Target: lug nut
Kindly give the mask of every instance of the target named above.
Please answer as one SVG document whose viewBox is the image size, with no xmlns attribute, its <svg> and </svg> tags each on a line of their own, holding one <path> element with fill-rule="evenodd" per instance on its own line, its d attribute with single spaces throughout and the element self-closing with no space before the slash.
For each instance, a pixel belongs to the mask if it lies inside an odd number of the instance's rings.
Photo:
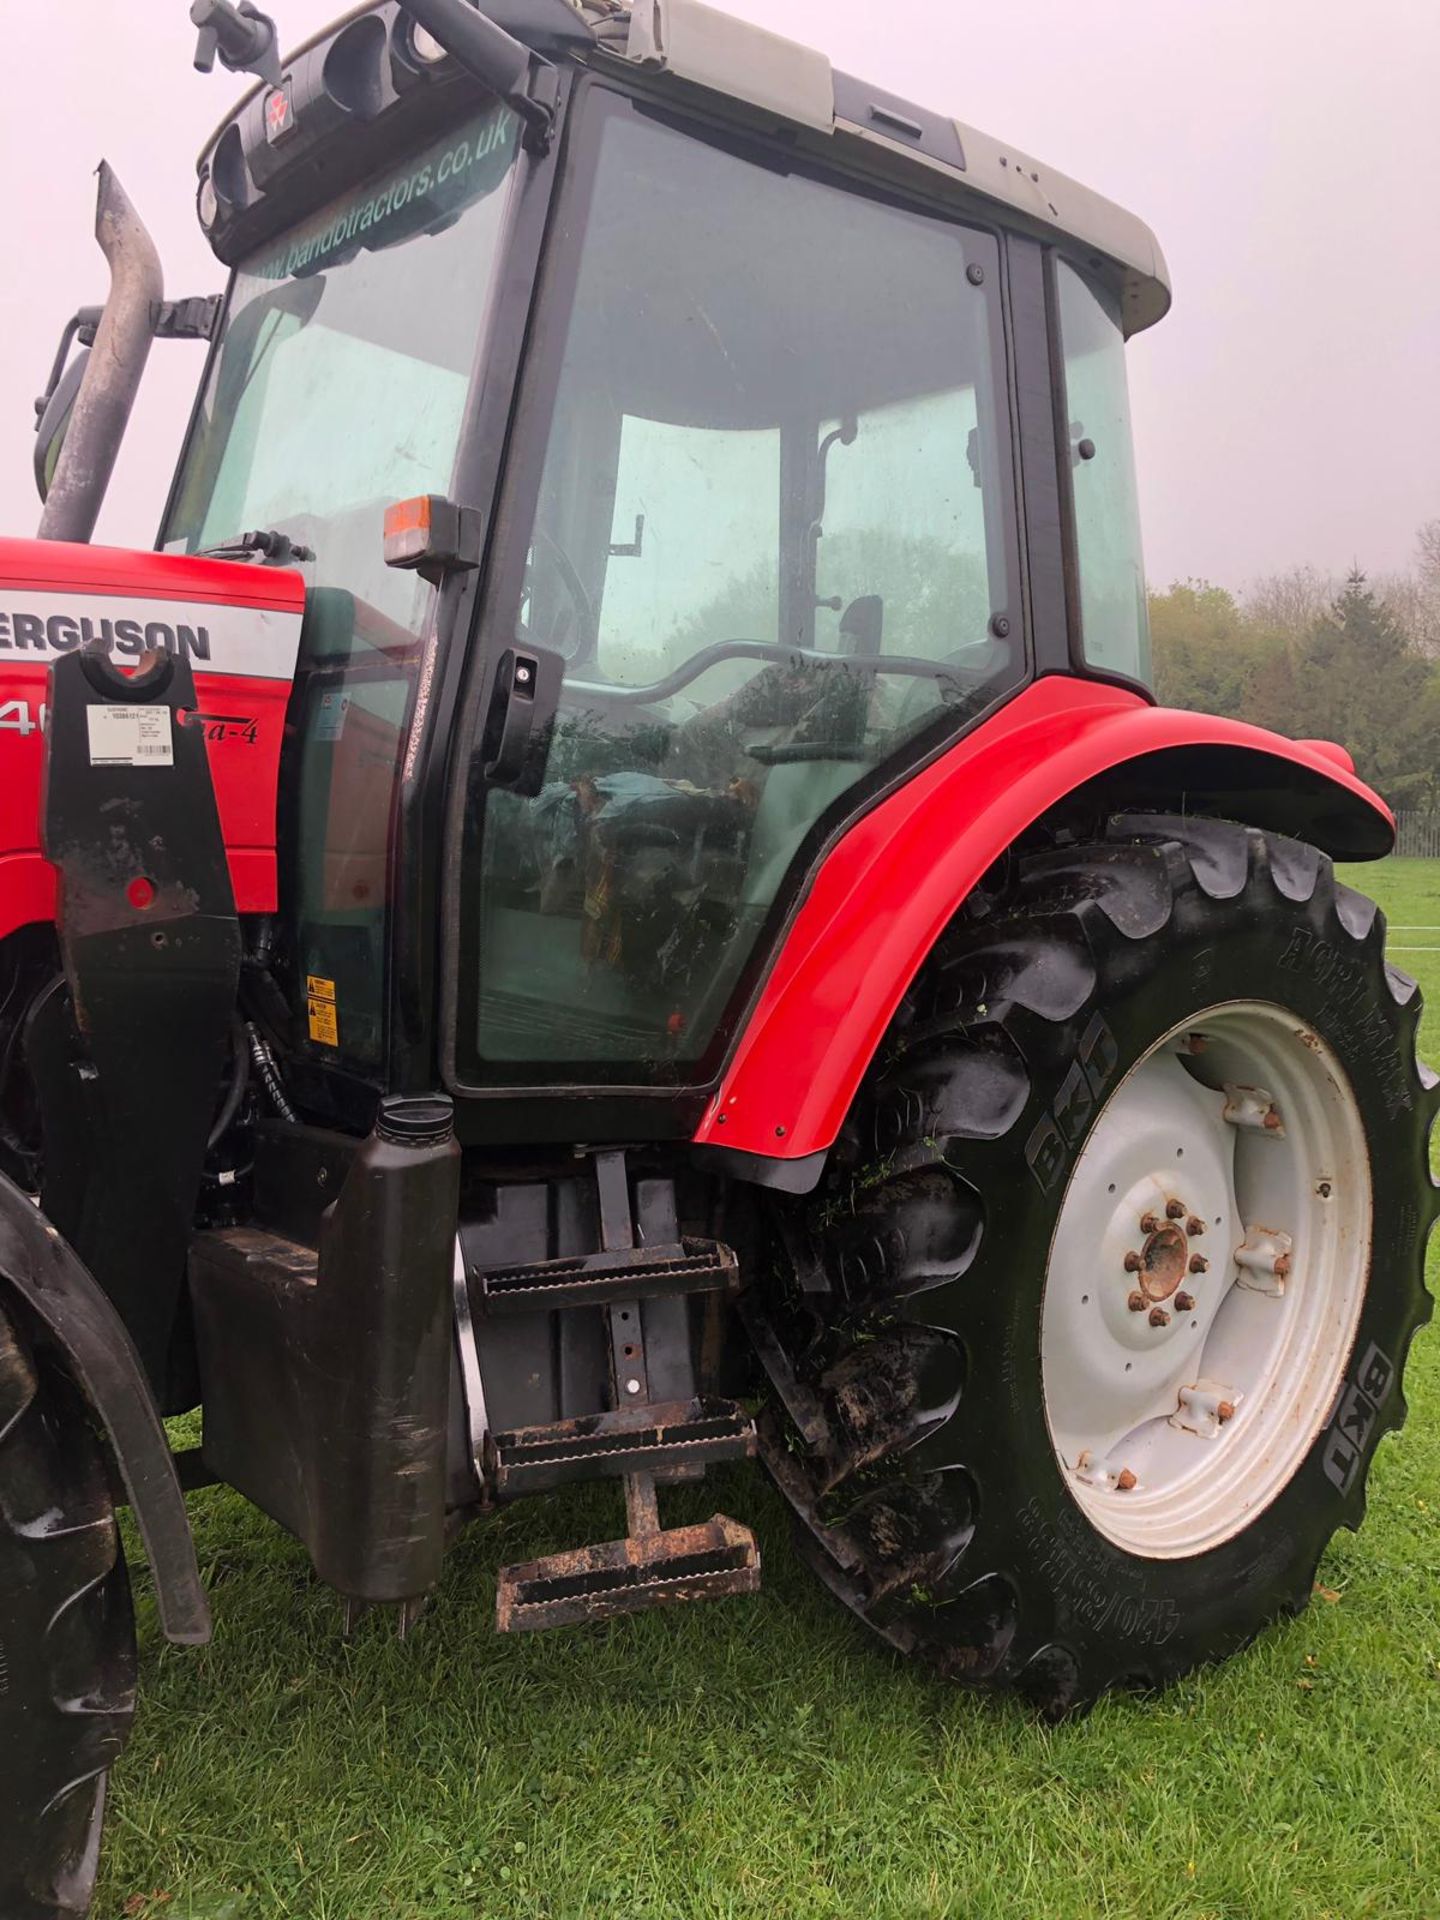
<svg viewBox="0 0 1440 1920">
<path fill-rule="evenodd" d="M 1143 1292 L 1137 1289 L 1131 1292 L 1128 1297 L 1128 1306 L 1130 1311 L 1136 1313 L 1144 1311 L 1148 1303 L 1146 1297 Z"/>
<path fill-rule="evenodd" d="M 1217 1404 L 1216 1414 L 1219 1421 L 1223 1424 L 1233 1418 L 1235 1411 L 1234 1403 L 1227 1401 L 1222 1401 Z"/>
<path fill-rule="evenodd" d="M 1116 1476 L 1116 1490 L 1123 1492 L 1127 1492 L 1133 1489 L 1137 1484 L 1137 1477 L 1133 1471 L 1126 1467 Z"/>
<path fill-rule="evenodd" d="M 1171 1220 L 1177 1220 L 1185 1216 L 1188 1210 L 1182 1201 L 1173 1198 L 1166 1206 L 1166 1217 Z"/>
<path fill-rule="evenodd" d="M 1187 1219 L 1186 1229 L 1187 1235 L 1192 1238 L 1203 1235 L 1206 1230 L 1205 1222 L 1197 1216 L 1192 1215 Z"/>
<path fill-rule="evenodd" d="M 1186 1292 L 1180 1291 L 1174 1297 L 1174 1303 L 1176 1311 L 1183 1314 L 1190 1312 L 1194 1309 L 1195 1301 L 1193 1297 Z"/>
<path fill-rule="evenodd" d="M 1136 1251 L 1132 1250 L 1127 1252 L 1124 1258 L 1124 1271 L 1132 1273 L 1140 1271 L 1143 1263 L 1141 1255 Z"/>
<path fill-rule="evenodd" d="M 1263 1116 L 1262 1125 L 1265 1130 L 1272 1131 L 1280 1131 L 1283 1127 L 1283 1121 L 1277 1108 L 1272 1105 Z"/>
<path fill-rule="evenodd" d="M 1149 1317 L 1149 1323 L 1152 1328 L 1163 1328 L 1169 1324 L 1170 1316 L 1163 1308 L 1157 1306 L 1151 1309 Z"/>
<path fill-rule="evenodd" d="M 1152 1212 L 1148 1212 L 1142 1216 L 1139 1224 L 1141 1232 L 1147 1235 L 1157 1232 L 1162 1224 L 1159 1218 Z"/>
<path fill-rule="evenodd" d="M 1194 1274 L 1205 1274 L 1209 1268 L 1209 1261 L 1204 1255 L 1196 1254 L 1191 1256 L 1189 1263 L 1189 1271 Z"/>
</svg>

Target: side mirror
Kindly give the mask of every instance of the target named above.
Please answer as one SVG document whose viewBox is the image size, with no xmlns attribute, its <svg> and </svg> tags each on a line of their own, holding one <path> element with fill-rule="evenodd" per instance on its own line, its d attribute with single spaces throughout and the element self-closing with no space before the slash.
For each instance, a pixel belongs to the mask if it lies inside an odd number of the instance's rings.
<svg viewBox="0 0 1440 1920">
<path fill-rule="evenodd" d="M 37 423 L 33 465 L 37 488 L 42 502 L 47 500 L 91 350 L 86 347 L 68 363 L 50 391 Z"/>
</svg>

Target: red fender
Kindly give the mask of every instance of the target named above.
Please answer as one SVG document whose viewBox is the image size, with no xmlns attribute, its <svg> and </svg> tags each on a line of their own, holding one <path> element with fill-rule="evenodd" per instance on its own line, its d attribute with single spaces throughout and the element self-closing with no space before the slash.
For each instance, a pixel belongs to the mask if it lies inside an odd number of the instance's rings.
<svg viewBox="0 0 1440 1920">
<path fill-rule="evenodd" d="M 1362 859 L 1384 855 L 1393 843 L 1394 819 L 1382 800 L 1358 779 L 1346 751 L 1325 742 L 1296 742 L 1243 723 L 1153 706 L 1122 688 L 1053 676 L 1036 682 L 850 827 L 823 859 L 782 945 L 717 1093 L 695 1135 L 695 1143 L 787 1161 L 801 1160 L 831 1146 L 898 1005 L 939 935 L 990 867 L 1026 828 L 1082 785 L 1123 766 L 1144 762 L 1127 797 L 1163 811 L 1199 791 L 1233 795 L 1237 812 L 1254 823 L 1297 830 L 1329 852 Z"/>
</svg>

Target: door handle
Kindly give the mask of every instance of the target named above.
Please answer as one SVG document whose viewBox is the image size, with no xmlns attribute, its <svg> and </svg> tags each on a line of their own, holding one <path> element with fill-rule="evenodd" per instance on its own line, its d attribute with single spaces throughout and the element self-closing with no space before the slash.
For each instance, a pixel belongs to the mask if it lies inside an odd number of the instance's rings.
<svg viewBox="0 0 1440 1920">
<path fill-rule="evenodd" d="M 543 785 L 549 746 L 565 664 L 562 657 L 543 648 L 508 648 L 502 656 L 495 677 L 481 745 L 481 773 L 486 784 L 525 796 L 537 795 Z"/>
</svg>

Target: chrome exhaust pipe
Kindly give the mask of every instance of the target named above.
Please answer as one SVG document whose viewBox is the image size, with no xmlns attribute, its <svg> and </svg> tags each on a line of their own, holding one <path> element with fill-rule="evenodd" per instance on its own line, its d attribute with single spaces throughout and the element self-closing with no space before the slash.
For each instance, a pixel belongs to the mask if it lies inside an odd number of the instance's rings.
<svg viewBox="0 0 1440 1920">
<path fill-rule="evenodd" d="M 95 235 L 110 267 L 111 285 L 38 528 L 40 539 L 89 542 L 104 498 L 154 336 L 154 318 L 164 294 L 160 260 L 150 236 L 109 165 L 100 162 Z"/>
</svg>

